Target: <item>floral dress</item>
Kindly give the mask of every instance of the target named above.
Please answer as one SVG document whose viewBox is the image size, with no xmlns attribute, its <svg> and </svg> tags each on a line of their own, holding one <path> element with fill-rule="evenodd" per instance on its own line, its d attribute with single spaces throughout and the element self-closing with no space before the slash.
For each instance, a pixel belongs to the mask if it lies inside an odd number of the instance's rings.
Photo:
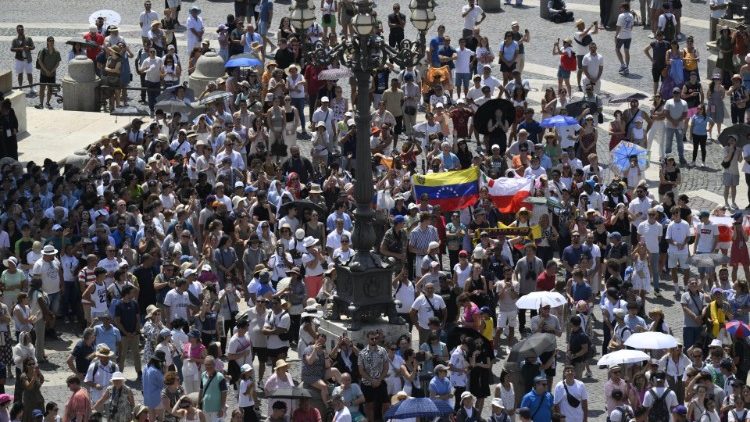
<svg viewBox="0 0 750 422">
<path fill-rule="evenodd" d="M 153 356 L 157 343 L 157 337 L 160 331 L 163 327 L 161 323 L 155 323 L 149 320 L 144 325 L 142 329 L 142 333 L 144 338 L 144 343 L 143 356 L 142 360 L 144 367 L 146 366 Z"/>
</svg>

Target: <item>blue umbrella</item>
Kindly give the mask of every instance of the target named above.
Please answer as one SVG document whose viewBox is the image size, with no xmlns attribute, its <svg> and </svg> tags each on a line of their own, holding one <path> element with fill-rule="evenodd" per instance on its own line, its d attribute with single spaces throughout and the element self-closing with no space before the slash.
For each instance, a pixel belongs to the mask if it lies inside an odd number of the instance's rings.
<svg viewBox="0 0 750 422">
<path fill-rule="evenodd" d="M 421 417 L 429 419 L 436 417 L 449 415 L 453 413 L 453 409 L 445 400 L 437 400 L 429 398 L 409 398 L 389 408 L 384 415 L 384 419 L 407 419 Z"/>
<path fill-rule="evenodd" d="M 557 127 L 575 125 L 579 123 L 574 117 L 566 115 L 557 115 L 549 118 L 543 119 L 540 125 L 543 127 Z"/>
<path fill-rule="evenodd" d="M 248 67 L 259 66 L 263 64 L 259 59 L 255 58 L 243 57 L 236 58 L 232 58 L 225 63 L 225 68 L 238 67 Z"/>
<path fill-rule="evenodd" d="M 634 156 L 637 157 L 639 166 L 642 170 L 646 168 L 648 164 L 648 150 L 626 140 L 623 140 L 611 150 L 612 160 L 612 164 L 622 171 L 626 171 L 630 166 L 630 158 Z"/>
</svg>

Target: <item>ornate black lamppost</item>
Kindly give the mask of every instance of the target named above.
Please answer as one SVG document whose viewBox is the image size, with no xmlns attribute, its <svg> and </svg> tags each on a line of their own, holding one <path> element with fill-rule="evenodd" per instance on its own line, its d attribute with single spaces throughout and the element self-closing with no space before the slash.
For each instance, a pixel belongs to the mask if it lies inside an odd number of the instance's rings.
<svg viewBox="0 0 750 422">
<path fill-rule="evenodd" d="M 381 261 L 380 256 L 373 253 L 373 249 L 378 243 L 374 228 L 375 213 L 371 205 L 374 192 L 370 143 L 371 114 L 368 95 L 358 95 L 356 103 L 356 128 L 355 193 L 356 205 L 352 238 L 352 243 L 356 253 L 348 265 L 337 266 L 337 293 L 334 300 L 333 319 L 345 314 L 352 318 L 352 330 L 358 329 L 360 323 L 379 319 L 382 314 L 387 314 L 390 323 L 400 323 L 391 294 L 392 271 L 388 264 Z M 417 66 L 426 55 L 426 31 L 435 23 L 434 0 L 411 0 L 409 7 L 411 11 L 410 19 L 420 36 L 418 41 L 404 40 L 395 48 L 389 46 L 382 37 L 374 34 L 378 24 L 373 12 L 374 3 L 368 0 L 354 0 L 357 14 L 351 19 L 355 34 L 332 48 L 320 43 L 304 45 L 305 57 L 312 62 L 325 65 L 336 62 L 350 69 L 354 75 L 358 93 L 369 93 L 372 72 L 390 61 L 402 67 Z M 310 0 L 296 0 L 291 9 L 291 24 L 300 35 L 304 34 L 315 20 L 315 7 Z M 304 43 L 304 35 L 299 42 Z"/>
</svg>

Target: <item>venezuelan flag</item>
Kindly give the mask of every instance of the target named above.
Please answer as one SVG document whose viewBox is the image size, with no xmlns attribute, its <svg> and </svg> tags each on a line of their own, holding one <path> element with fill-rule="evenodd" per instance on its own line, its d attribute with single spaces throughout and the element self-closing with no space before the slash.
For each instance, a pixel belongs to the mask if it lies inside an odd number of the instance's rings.
<svg viewBox="0 0 750 422">
<path fill-rule="evenodd" d="M 478 200 L 479 196 L 478 179 L 479 181 L 479 169 L 475 167 L 464 170 L 412 176 L 415 198 L 419 198 L 424 194 L 428 194 L 430 205 L 439 205 L 443 211 L 450 211 L 459 210 L 472 205 Z"/>
</svg>

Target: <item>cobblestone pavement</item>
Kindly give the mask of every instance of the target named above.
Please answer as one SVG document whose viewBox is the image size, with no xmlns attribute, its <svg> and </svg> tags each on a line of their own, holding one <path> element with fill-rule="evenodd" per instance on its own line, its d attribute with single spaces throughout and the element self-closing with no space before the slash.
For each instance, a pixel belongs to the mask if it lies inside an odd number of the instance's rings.
<svg viewBox="0 0 750 422">
<path fill-rule="evenodd" d="M 121 35 L 132 43 L 138 43 L 139 33 L 137 22 L 142 2 L 134 1 L 99 0 L 93 3 L 79 0 L 51 0 L 44 3 L 44 9 L 40 11 L 39 3 L 30 3 L 24 0 L 2 0 L 4 13 L 0 17 L 0 69 L 11 69 L 13 62 L 9 50 L 10 42 L 15 35 L 15 25 L 22 22 L 39 49 L 47 35 L 54 35 L 58 40 L 57 45 L 67 53 L 66 39 L 80 37 L 87 29 L 87 19 L 94 9 L 114 9 L 122 14 Z M 500 13 L 489 13 L 486 20 L 481 26 L 483 35 L 488 36 L 495 53 L 503 32 L 510 29 L 510 21 L 520 21 L 522 29 L 529 28 L 532 40 L 527 46 L 526 57 L 527 69 L 535 65 L 535 74 L 526 73 L 525 77 L 555 83 L 550 79 L 555 75 L 558 61 L 550 53 L 555 39 L 571 36 L 573 32 L 572 24 L 557 25 L 539 19 L 538 0 L 526 0 L 521 7 L 504 6 L 505 10 Z M 617 62 L 614 52 L 614 32 L 601 31 L 595 38 L 606 61 L 604 78 L 622 93 L 630 89 L 651 93 L 650 64 L 641 51 L 648 42 L 648 31 L 636 27 L 634 34 L 630 75 L 625 78 L 617 73 Z M 63 404 L 69 396 L 64 381 L 68 371 L 65 360 L 81 332 L 66 325 L 62 330 L 62 341 L 49 341 L 50 364 L 42 366 L 47 380 L 43 388 L 45 398 Z M 694 208 L 699 209 L 716 204 L 715 192 L 720 192 L 721 177 L 717 170 L 686 169 L 683 173 L 683 192 L 712 192 L 715 196 L 696 194 L 691 202 Z M 703 60 L 700 66 L 704 75 L 707 52 L 703 47 L 708 38 L 708 7 L 705 1 L 685 1 L 683 12 L 683 32 L 694 36 Z M 206 33 L 216 47 L 216 33 L 211 29 L 223 22 L 227 13 L 232 13 L 232 1 L 184 1 L 180 21 L 184 23 L 187 9 L 194 4 L 202 7 L 204 18 L 209 29 Z M 606 417 L 603 412 L 603 383 L 606 378 L 605 372 L 592 366 L 594 378 L 584 379 L 589 395 L 590 421 L 604 421 Z M 446 25 L 448 34 L 457 39 L 462 27 L 462 20 L 459 16 L 461 1 L 440 1 L 436 11 L 438 22 Z M 676 336 L 682 337 L 682 314 L 679 304 L 675 304 L 669 294 L 662 299 L 649 298 L 649 306 L 657 305 L 665 309 L 666 321 L 673 329 Z M 591 0 L 570 0 L 567 7 L 588 23 L 598 19 L 598 2 Z M 720 146 L 711 143 L 708 148 L 708 166 L 714 169 L 719 169 Z M 274 10 L 274 27 L 283 16 L 288 16 L 288 3 L 276 3 Z M 544 86 L 534 82 L 531 104 L 537 106 Z M 377 8 L 381 18 L 389 14 L 391 2 L 378 2 Z M 186 58 L 184 34 L 178 34 L 179 52 Z M 598 149 L 599 155 L 607 163 L 606 141 L 601 141 Z M 135 379 L 134 371 L 130 363 L 125 372 L 128 379 Z M 407 24 L 407 37 L 416 38 L 416 32 Z M 58 72 L 58 81 L 67 71 L 64 62 Z M 493 368 L 495 375 L 499 375 L 502 361 Z M 611 115 L 615 108 L 607 105 L 604 112 Z M 403 11 L 408 13 L 406 1 L 401 1 Z M 746 205 L 743 195 L 739 195 L 741 207 Z M 298 374 L 299 364 L 292 364 L 293 371 Z M 602 130 L 599 139 L 609 139 Z M 565 345 L 561 339 L 558 346 L 564 351 Z M 231 394 L 230 407 L 237 402 Z M 160 11 L 159 2 L 155 2 L 155 10 Z M 597 337 L 601 339 L 601 330 L 597 328 Z M 633 2 L 634 9 L 638 9 L 638 2 Z M 654 178 L 650 176 L 650 181 L 654 186 Z M 555 382 L 559 381 L 559 370 Z"/>
</svg>

